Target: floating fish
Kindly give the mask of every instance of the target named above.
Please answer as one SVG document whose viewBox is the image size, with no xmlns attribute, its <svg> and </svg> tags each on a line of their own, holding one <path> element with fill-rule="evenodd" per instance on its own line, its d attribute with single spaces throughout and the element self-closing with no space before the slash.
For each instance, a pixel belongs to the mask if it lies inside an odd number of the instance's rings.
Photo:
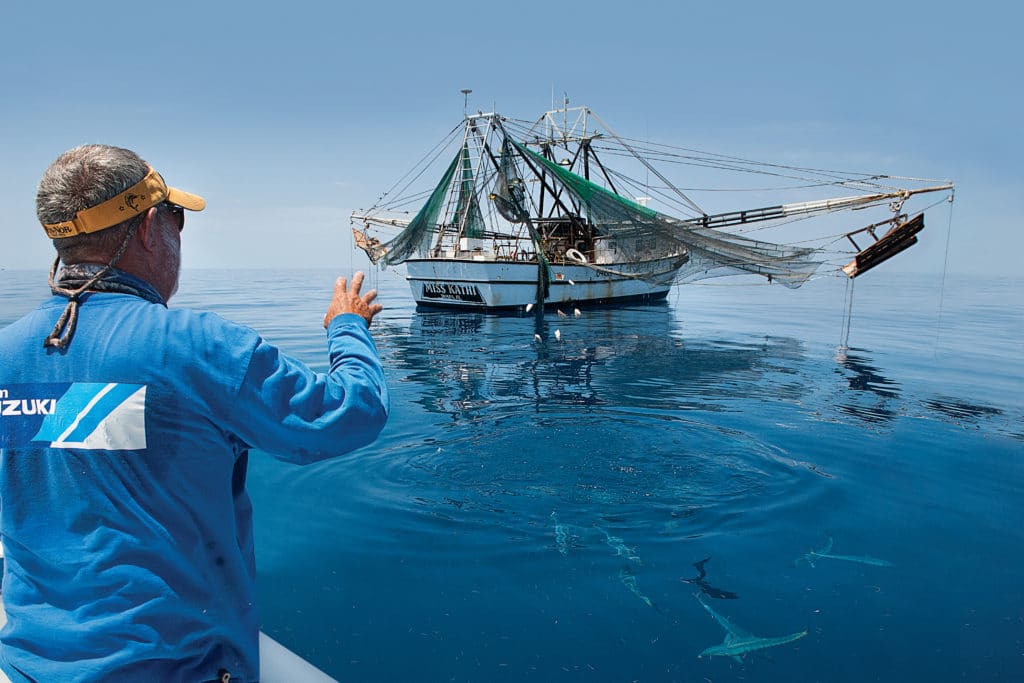
<svg viewBox="0 0 1024 683">
<path fill-rule="evenodd" d="M 889 567 L 893 566 L 891 562 L 881 559 L 868 556 L 856 556 L 833 554 L 831 550 L 833 546 L 833 540 L 830 536 L 822 549 L 816 551 L 812 550 L 797 560 L 797 563 L 804 561 L 808 563 L 811 567 L 815 567 L 814 560 L 818 558 L 824 558 L 844 561 L 879 567 Z"/>
<path fill-rule="evenodd" d="M 561 334 L 559 329 L 554 330 L 554 335 L 555 339 L 560 341 L 561 337 Z"/>
<path fill-rule="evenodd" d="M 620 569 L 619 576 L 621 582 L 635 595 L 646 604 L 652 608 L 657 609 L 651 599 L 640 592 L 637 580 L 634 574 L 626 567 Z"/>
<path fill-rule="evenodd" d="M 742 656 L 751 652 L 792 642 L 806 636 L 806 630 L 784 636 L 763 638 L 754 635 L 734 625 L 728 618 L 715 612 L 703 599 L 700 593 L 695 596 L 701 604 L 727 633 L 722 644 L 706 648 L 697 656 L 728 656 L 737 661 L 742 661 Z"/>
<path fill-rule="evenodd" d="M 574 308 L 574 316 L 577 318 L 581 317 L 582 313 L 579 308 Z"/>
<path fill-rule="evenodd" d="M 692 565 L 699 571 L 698 576 L 691 579 L 680 579 L 680 581 L 697 585 L 703 593 L 713 598 L 720 599 L 737 599 L 739 596 L 735 593 L 723 590 L 710 585 L 705 579 L 706 575 L 704 566 L 712 557 L 708 557 Z"/>
<path fill-rule="evenodd" d="M 575 284 L 575 282 L 573 280 L 569 279 L 568 282 L 569 284 L 574 286 Z"/>
<path fill-rule="evenodd" d="M 562 310 L 558 309 L 557 310 L 557 315 L 561 318 L 565 318 L 568 316 Z"/>
<path fill-rule="evenodd" d="M 525 306 L 525 312 L 529 313 L 532 309 L 534 305 L 533 303 L 530 303 Z"/>
<path fill-rule="evenodd" d="M 541 342 L 542 340 L 541 335 L 537 333 L 535 333 L 534 336 L 534 340 L 537 342 Z"/>
<path fill-rule="evenodd" d="M 624 539 L 611 535 L 608 531 L 601 527 L 595 525 L 595 527 L 605 535 L 606 542 L 610 547 L 616 551 L 616 555 L 624 557 L 636 563 L 641 563 L 641 558 L 636 555 L 635 549 L 625 545 Z"/>
<path fill-rule="evenodd" d="M 565 526 L 560 523 L 556 513 L 552 512 L 550 517 L 554 525 L 554 529 L 556 544 L 558 551 L 564 556 L 568 555 L 569 543 L 569 537 L 567 532 Z"/>
</svg>

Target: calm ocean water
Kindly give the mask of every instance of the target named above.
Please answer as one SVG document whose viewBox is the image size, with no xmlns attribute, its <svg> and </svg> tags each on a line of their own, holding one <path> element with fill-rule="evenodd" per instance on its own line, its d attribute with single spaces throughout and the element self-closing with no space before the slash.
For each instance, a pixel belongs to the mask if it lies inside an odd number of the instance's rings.
<svg viewBox="0 0 1024 683">
<path fill-rule="evenodd" d="M 663 304 L 546 315 L 537 343 L 535 318 L 416 311 L 403 279 L 391 272 L 370 274 L 387 308 L 373 325 L 392 389 L 392 419 L 376 444 L 344 458 L 299 469 L 257 453 L 249 477 L 256 513 L 260 597 L 264 631 L 344 681 L 951 681 L 1024 680 L 1024 281 L 892 275 L 881 268 L 857 281 L 848 349 L 841 346 L 844 282 L 820 279 L 799 290 L 719 283 L 676 287 Z M 335 273 L 312 271 L 186 271 L 175 305 L 207 309 L 252 326 L 287 352 L 322 370 L 326 366 L 321 322 Z M 798 641 L 749 653 L 742 661 L 697 655 L 724 640 L 725 630 L 698 601 L 698 593 L 714 611 L 759 637 L 808 632 Z M 0 326 L 7 325 L 47 294 L 44 273 L 1 271 Z M 832 557 L 800 558 L 830 542 Z"/>
</svg>

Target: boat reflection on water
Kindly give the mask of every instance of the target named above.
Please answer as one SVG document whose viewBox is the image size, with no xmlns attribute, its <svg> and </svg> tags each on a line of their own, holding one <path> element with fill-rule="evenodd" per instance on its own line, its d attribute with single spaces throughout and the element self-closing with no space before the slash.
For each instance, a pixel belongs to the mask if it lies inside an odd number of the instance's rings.
<svg viewBox="0 0 1024 683">
<path fill-rule="evenodd" d="M 521 508 L 522 497 L 543 501 L 543 520 L 556 506 L 568 504 L 581 508 L 577 514 L 566 510 L 567 519 L 639 510 L 654 511 L 663 522 L 692 518 L 697 510 L 721 509 L 732 517 L 736 505 L 756 505 L 761 496 L 785 495 L 811 467 L 728 416 L 742 417 L 764 401 L 797 405 L 805 395 L 806 354 L 801 341 L 773 336 L 728 342 L 683 338 L 684 324 L 668 303 L 586 310 L 579 316 L 548 311 L 545 317 L 418 311 L 409 320 L 408 333 L 388 336 L 386 361 L 400 377 L 394 384 L 393 405 L 416 405 L 416 430 L 384 435 L 387 453 L 400 453 L 403 464 L 388 471 L 405 489 L 414 484 L 421 492 L 417 503 L 432 514 Z M 702 525 L 713 529 L 722 518 L 706 514 Z M 431 480 L 419 481 L 425 471 Z"/>
<path fill-rule="evenodd" d="M 852 417 L 859 423 L 874 427 L 890 425 L 903 414 L 920 414 L 966 428 L 979 429 L 988 427 L 1015 436 L 1013 432 L 1005 429 L 1004 411 L 998 408 L 945 395 L 915 400 L 904 397 L 900 383 L 886 377 L 876 363 L 871 352 L 867 350 L 842 347 L 837 350 L 836 361 L 840 367 L 836 372 L 846 380 L 846 388 L 839 387 L 833 407 L 843 418 Z"/>
<path fill-rule="evenodd" d="M 838 349 L 836 360 L 843 370 L 849 391 L 837 404 L 837 410 L 864 422 L 878 424 L 891 422 L 899 413 L 899 401 L 900 395 L 899 384 L 883 376 L 880 370 L 871 363 L 866 351 L 843 348 Z"/>
<path fill-rule="evenodd" d="M 731 398 L 746 399 L 765 374 L 775 370 L 777 363 L 799 361 L 804 354 L 800 341 L 772 336 L 744 342 L 685 341 L 681 324 L 668 304 L 663 303 L 587 310 L 579 317 L 567 315 L 563 318 L 549 312 L 546 317 L 419 311 L 411 318 L 408 334 L 392 338 L 394 361 L 405 374 L 403 381 L 415 382 L 423 391 L 419 401 L 428 411 L 473 418 L 475 411 L 499 410 L 503 406 L 531 406 L 535 413 L 549 412 L 561 406 L 606 406 L 624 409 L 707 410 L 723 409 Z M 800 383 L 789 381 L 763 389 L 774 396 L 798 397 Z"/>
<path fill-rule="evenodd" d="M 828 439 L 846 439 L 850 429 L 889 427 L 898 416 L 933 408 L 909 404 L 897 382 L 888 378 L 870 350 L 809 348 L 806 342 L 787 336 L 688 337 L 684 315 L 668 302 L 592 309 L 580 312 L 502 315 L 418 309 L 407 320 L 407 327 L 388 336 L 386 362 L 397 376 L 394 404 L 416 406 L 415 429 L 387 435 L 383 450 L 402 453 L 388 473 L 399 483 L 433 492 L 419 495 L 417 503 L 435 514 L 448 514 L 453 505 L 461 510 L 517 508 L 510 500 L 524 496 L 548 501 L 537 517 L 546 519 L 553 508 L 567 504 L 581 506 L 592 515 L 646 511 L 671 521 L 703 519 L 690 533 L 704 533 L 771 498 L 799 500 L 807 473 L 830 480 L 836 454 Z M 806 441 L 795 427 L 807 421 L 839 433 Z"/>
</svg>

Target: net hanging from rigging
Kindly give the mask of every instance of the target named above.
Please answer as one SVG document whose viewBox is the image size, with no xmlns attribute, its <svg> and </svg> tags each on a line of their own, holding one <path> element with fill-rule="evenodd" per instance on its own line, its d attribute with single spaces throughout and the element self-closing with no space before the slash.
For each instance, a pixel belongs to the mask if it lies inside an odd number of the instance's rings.
<svg viewBox="0 0 1024 683">
<path fill-rule="evenodd" d="M 635 263 L 649 262 L 669 256 L 687 254 L 690 260 L 679 271 L 677 281 L 692 281 L 705 278 L 746 273 L 760 275 L 791 288 L 799 287 L 812 275 L 823 261 L 815 249 L 754 240 L 705 227 L 660 213 L 614 193 L 570 171 L 512 140 L 516 149 L 527 159 L 549 172 L 565 190 L 579 201 L 597 236 L 613 239 L 617 260 Z"/>
</svg>

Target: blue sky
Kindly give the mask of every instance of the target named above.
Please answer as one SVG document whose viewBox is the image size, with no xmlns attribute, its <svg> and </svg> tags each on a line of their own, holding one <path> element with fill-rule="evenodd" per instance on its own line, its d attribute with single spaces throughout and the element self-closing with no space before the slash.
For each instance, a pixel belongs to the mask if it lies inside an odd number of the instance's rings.
<svg viewBox="0 0 1024 683">
<path fill-rule="evenodd" d="M 948 266 L 951 272 L 1017 275 L 1024 239 L 1019 215 L 1024 193 L 1021 74 L 1024 58 L 1018 35 L 1024 13 L 1015 3 L 964 2 L 754 3 L 709 2 L 321 3 L 299 0 L 270 6 L 211 2 L 164 3 L 13 3 L 0 26 L 0 224 L 4 233 L 0 267 L 46 268 L 53 250 L 33 216 L 38 177 L 55 156 L 78 143 L 101 142 L 134 148 L 171 183 L 206 196 L 209 209 L 186 224 L 185 267 L 366 267 L 365 259 L 352 253 L 347 217 L 353 208 L 368 206 L 461 119 L 461 88 L 473 88 L 469 106 L 531 120 L 550 106 L 552 90 L 568 93 L 573 104 L 588 104 L 620 134 L 754 158 L 827 168 L 851 168 L 957 181 Z M 904 270 L 930 273 L 943 269 L 948 213 L 941 206 L 931 217 L 921 245 L 899 257 Z"/>
</svg>

